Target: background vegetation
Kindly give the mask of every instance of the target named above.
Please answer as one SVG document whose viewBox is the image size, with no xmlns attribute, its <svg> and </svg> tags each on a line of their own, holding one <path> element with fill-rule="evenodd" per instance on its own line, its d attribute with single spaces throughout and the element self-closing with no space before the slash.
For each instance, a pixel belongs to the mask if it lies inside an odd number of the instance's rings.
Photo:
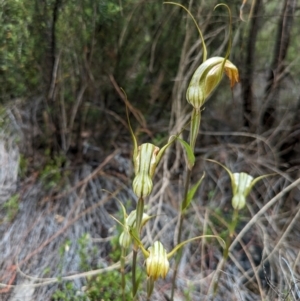
<svg viewBox="0 0 300 301">
<path fill-rule="evenodd" d="M 116 0 L 1 0 L 0 5 L 0 78 L 1 131 L 0 152 L 1 167 L 0 178 L 0 282 L 7 284 L 34 284 L 36 280 L 24 276 L 18 269 L 34 277 L 58 277 L 109 266 L 118 260 L 116 245 L 109 241 L 119 233 L 109 214 L 117 215 L 120 208 L 111 195 L 101 189 L 113 192 L 130 208 L 136 202 L 129 184 L 132 173 L 131 154 L 132 146 L 126 121 L 124 104 L 119 87 L 124 87 L 131 105 L 132 122 L 141 142 L 149 141 L 162 146 L 171 133 L 179 132 L 191 111 L 185 100 L 186 88 L 193 73 L 202 61 L 202 47 L 195 26 L 184 11 L 175 6 L 163 5 L 162 1 Z M 233 13 L 233 45 L 230 59 L 240 70 L 240 84 L 232 91 L 224 81 L 205 106 L 201 128 L 201 139 L 196 147 L 197 161 L 193 177 L 198 180 L 205 169 L 207 174 L 186 223 L 185 238 L 203 233 L 222 235 L 230 210 L 230 183 L 227 175 L 221 168 L 202 159 L 212 158 L 236 171 L 245 171 L 255 176 L 274 172 L 279 175 L 263 181 L 253 193 L 239 227 L 243 228 L 255 213 L 292 182 L 299 178 L 300 152 L 300 72 L 299 64 L 300 34 L 299 3 L 295 0 L 249 0 L 244 4 L 242 20 L 240 14 L 242 0 L 224 0 Z M 276 202 L 243 237 L 225 268 L 216 300 L 274 300 L 287 297 L 296 301 L 300 296 L 297 284 L 299 277 L 299 189 L 295 187 Z M 150 214 L 158 209 L 161 214 L 145 229 L 150 241 L 162 235 L 168 249 L 174 244 L 177 211 L 182 189 L 183 158 L 181 149 L 176 146 L 166 156 L 156 179 L 155 195 L 148 200 Z M 221 256 L 221 252 L 213 242 L 191 243 L 184 252 L 179 275 L 177 297 L 183 300 L 205 300 L 211 274 Z M 32 300 L 75 300 L 72 296 L 77 295 L 80 301 L 90 296 L 96 282 L 100 290 L 94 299 L 117 300 L 113 285 L 111 297 L 100 284 L 105 281 L 97 278 L 77 278 L 68 287 L 65 282 L 42 285 L 35 288 L 0 288 L 0 300 L 17 300 L 18 296 Z M 225 11 L 212 9 L 221 1 L 183 1 L 179 1 L 191 10 L 203 32 L 210 56 L 224 56 L 226 51 L 228 19 Z M 154 298 L 165 301 L 170 281 L 166 278 L 156 290 Z M 105 287 L 110 287 L 110 278 L 106 277 Z M 117 274 L 112 274 L 112 283 L 116 282 Z M 89 238 L 82 241 L 87 233 Z"/>
</svg>

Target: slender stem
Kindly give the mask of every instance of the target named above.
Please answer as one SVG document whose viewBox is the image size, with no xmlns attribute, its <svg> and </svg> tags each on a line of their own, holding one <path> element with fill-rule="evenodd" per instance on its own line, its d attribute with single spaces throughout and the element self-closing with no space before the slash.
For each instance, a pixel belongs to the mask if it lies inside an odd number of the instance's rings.
<svg viewBox="0 0 300 301">
<path fill-rule="evenodd" d="M 137 293 L 138 288 L 138 284 L 136 278 L 137 260 L 138 248 L 139 248 L 137 244 L 135 243 L 134 242 L 133 250 L 132 269 L 132 292 L 133 298 L 135 298 Z M 136 233 L 138 236 L 139 239 L 140 230 L 141 230 L 143 214 L 144 210 L 144 202 L 143 198 L 139 198 L 136 211 Z"/>
<path fill-rule="evenodd" d="M 142 221 L 144 210 L 144 200 L 141 196 L 141 198 L 139 198 L 136 211 L 136 231 L 139 236 L 139 234 L 141 229 Z"/>
<path fill-rule="evenodd" d="M 187 204 L 187 198 L 190 184 L 192 169 L 187 168 L 186 176 L 185 178 L 184 195 L 180 210 L 179 219 L 179 227 L 177 239 L 177 244 L 181 244 L 182 235 L 183 221 L 185 217 L 186 208 L 183 208 L 183 204 Z M 199 131 L 201 119 L 201 113 L 200 109 L 196 109 L 194 108 L 192 112 L 191 119 L 190 138 L 189 136 L 190 144 L 190 145 L 194 153 L 194 151 L 196 141 Z M 170 300 L 172 301 L 174 300 L 174 296 L 176 284 L 176 279 L 180 262 L 182 255 L 182 249 L 180 249 L 177 254 L 175 261 L 175 265 L 172 282 L 171 296 Z"/>
<path fill-rule="evenodd" d="M 178 252 L 175 261 L 175 266 L 172 280 L 171 299 L 169 300 L 173 301 L 174 297 L 175 290 L 176 284 L 176 280 L 178 269 L 180 262 L 182 254 L 182 247 Z M 181 210 L 180 211 L 179 222 L 179 226 L 177 240 L 177 244 L 181 243 L 182 235 L 183 221 L 185 217 L 185 211 Z M 187 171 L 185 179 L 184 202 L 187 198 L 190 182 L 191 174 L 191 169 L 190 171 L 187 167 Z"/>
<path fill-rule="evenodd" d="M 150 301 L 151 296 L 153 291 L 154 285 L 154 281 L 152 277 L 150 277 L 152 276 L 148 277 L 147 282 L 147 301 Z"/>
<path fill-rule="evenodd" d="M 228 225 L 229 233 L 226 239 L 225 245 L 225 249 L 223 251 L 223 256 L 222 263 L 219 269 L 217 270 L 219 271 L 223 270 L 223 268 L 229 256 L 229 250 L 234 237 L 234 233 L 238 222 L 238 211 L 236 208 L 233 213 L 231 223 Z M 213 285 L 213 290 L 214 296 L 216 295 L 218 288 L 219 278 L 220 274 L 218 271 L 217 274 L 215 278 L 215 281 Z"/>
<path fill-rule="evenodd" d="M 200 125 L 201 119 L 201 111 L 200 109 L 196 109 L 194 108 L 192 112 L 191 118 L 190 131 L 190 138 L 189 136 L 190 141 L 190 145 L 193 151 L 194 151 L 195 146 L 196 142 L 199 132 Z"/>
<path fill-rule="evenodd" d="M 133 249 L 132 267 L 132 294 L 133 298 L 135 298 L 138 288 L 137 286 L 136 275 L 137 259 L 138 249 L 135 245 Z"/>
<path fill-rule="evenodd" d="M 121 282 L 122 290 L 122 301 L 126 301 L 125 294 L 125 287 L 126 283 L 125 274 L 125 265 L 126 249 L 124 248 L 122 248 L 121 255 L 121 261 L 120 259 L 121 267 L 121 272 L 122 278 Z"/>
</svg>

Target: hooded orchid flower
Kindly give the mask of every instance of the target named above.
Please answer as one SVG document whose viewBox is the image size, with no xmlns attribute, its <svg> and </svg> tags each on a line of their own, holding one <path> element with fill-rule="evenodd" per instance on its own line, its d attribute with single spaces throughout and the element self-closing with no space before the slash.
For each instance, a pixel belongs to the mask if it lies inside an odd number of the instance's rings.
<svg viewBox="0 0 300 301">
<path fill-rule="evenodd" d="M 155 173 L 156 168 L 160 161 L 163 155 L 166 150 L 177 138 L 176 136 L 171 136 L 167 144 L 161 148 L 158 147 L 153 144 L 149 143 L 145 143 L 138 146 L 137 141 L 132 129 L 130 122 L 127 106 L 126 107 L 126 111 L 128 123 L 133 142 L 134 147 L 133 154 L 133 161 L 134 165 L 135 177 L 133 181 L 133 190 L 138 198 L 143 198 L 151 194 L 153 188 L 153 184 L 152 180 Z M 127 97 L 124 91 L 125 96 L 127 102 Z"/>
<path fill-rule="evenodd" d="M 230 177 L 231 181 L 233 198 L 232 196 L 232 205 L 234 209 L 239 210 L 245 207 L 246 203 L 246 199 L 256 183 L 262 179 L 268 176 L 270 176 L 270 174 L 266 175 L 258 176 L 260 177 L 254 178 L 248 174 L 243 172 L 239 173 L 232 173 L 227 167 L 220 163 L 216 161 L 212 160 L 207 160 L 216 163 L 223 167 L 227 172 Z"/>
<path fill-rule="evenodd" d="M 190 141 L 190 145 L 193 151 L 199 131 L 201 116 L 201 109 L 205 102 L 220 83 L 224 73 L 229 77 L 231 89 L 239 79 L 239 73 L 237 67 L 232 63 L 228 59 L 231 49 L 231 41 L 232 31 L 231 26 L 232 20 L 230 8 L 225 4 L 220 4 L 214 7 L 215 9 L 220 6 L 224 6 L 228 9 L 229 15 L 230 30 L 229 34 L 230 36 L 227 51 L 225 57 L 214 57 L 207 59 L 207 51 L 204 39 L 201 31 L 195 19 L 189 10 L 181 4 L 173 2 L 163 2 L 166 4 L 170 4 L 178 6 L 182 8 L 190 15 L 196 26 L 201 39 L 203 51 L 203 62 L 196 70 L 193 75 L 186 93 L 186 100 L 194 107 L 191 118 Z"/>
</svg>

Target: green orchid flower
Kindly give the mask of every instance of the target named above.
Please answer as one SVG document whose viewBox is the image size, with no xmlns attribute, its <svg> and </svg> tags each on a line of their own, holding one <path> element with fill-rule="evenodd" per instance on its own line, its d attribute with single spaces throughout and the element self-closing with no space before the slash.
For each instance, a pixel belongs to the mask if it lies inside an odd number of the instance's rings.
<svg viewBox="0 0 300 301">
<path fill-rule="evenodd" d="M 137 140 L 132 129 L 129 117 L 128 109 L 126 105 L 126 111 L 128 123 L 133 142 L 134 149 L 133 152 L 133 161 L 134 165 L 135 177 L 133 181 L 133 190 L 138 198 L 143 198 L 151 194 L 153 188 L 153 184 L 152 180 L 155 173 L 156 168 L 160 161 L 163 155 L 166 150 L 178 137 L 173 136 L 169 139 L 168 143 L 164 146 L 161 149 L 153 144 L 149 143 L 145 143 L 139 146 L 138 147 Z M 127 94 L 123 91 L 124 94 L 127 102 Z"/>
<path fill-rule="evenodd" d="M 135 244 L 139 247 L 143 254 L 146 260 L 146 269 L 148 277 L 147 282 L 147 293 L 149 298 L 152 293 L 154 286 L 154 282 L 160 277 L 165 278 L 169 270 L 170 265 L 168 260 L 173 256 L 174 256 L 177 251 L 186 244 L 192 241 L 203 238 L 217 238 L 219 242 L 224 249 L 225 245 L 225 241 L 218 236 L 214 235 L 204 235 L 195 237 L 187 240 L 178 244 L 172 251 L 168 253 L 164 247 L 161 242 L 157 241 L 154 242 L 153 246 L 150 246 L 147 251 L 139 238 L 135 229 L 131 229 L 130 233 L 135 242 Z"/>
<path fill-rule="evenodd" d="M 110 215 L 116 222 L 122 226 L 123 230 L 119 238 L 119 243 L 121 247 L 126 249 L 131 245 L 132 239 L 132 231 L 135 231 L 137 219 L 137 211 L 135 210 L 131 211 L 129 215 L 128 215 L 124 206 L 121 201 L 117 199 L 121 207 L 123 216 L 123 222 L 121 222 L 117 219 L 114 216 Z M 145 213 L 142 214 L 141 223 L 141 229 L 152 217 Z"/>
<path fill-rule="evenodd" d="M 245 207 L 246 203 L 246 199 L 256 183 L 262 179 L 271 175 L 273 174 L 264 175 L 254 178 L 250 175 L 246 173 L 243 172 L 239 173 L 232 173 L 227 167 L 222 164 L 218 162 L 213 160 L 207 159 L 209 161 L 216 163 L 221 166 L 226 170 L 229 175 L 231 180 L 233 198 L 232 196 L 232 205 L 234 209 L 239 210 Z"/>
<path fill-rule="evenodd" d="M 193 110 L 191 118 L 190 137 L 190 145 L 193 151 L 194 150 L 197 137 L 199 132 L 201 117 L 201 109 L 206 101 L 219 84 L 222 78 L 224 73 L 227 75 L 230 80 L 230 85 L 232 89 L 239 80 L 239 73 L 236 66 L 228 60 L 231 49 L 231 45 L 232 27 L 231 29 L 232 19 L 230 8 L 225 4 L 220 4 L 214 7 L 225 6 L 229 13 L 229 33 L 230 37 L 225 57 L 214 57 L 207 59 L 207 50 L 202 33 L 195 19 L 189 10 L 184 6 L 178 3 L 172 2 L 163 2 L 166 4 L 170 4 L 178 6 L 184 9 L 192 19 L 199 33 L 202 44 L 203 52 L 203 62 L 195 71 L 189 84 L 186 94 L 186 98 L 189 104 L 193 105 Z"/>
<path fill-rule="evenodd" d="M 136 155 L 133 159 L 134 161 L 135 177 L 133 181 L 133 191 L 139 198 L 148 196 L 151 192 L 153 188 L 153 184 L 152 179 L 154 175 L 157 166 L 161 158 L 162 154 L 160 151 L 159 147 L 156 146 L 150 143 L 146 143 L 139 146 Z"/>
<path fill-rule="evenodd" d="M 127 217 L 127 214 L 125 212 L 124 218 L 123 231 L 120 236 L 119 238 L 119 242 L 120 246 L 124 248 L 128 248 L 131 245 L 132 241 L 131 235 L 130 233 L 132 230 L 136 225 L 136 219 L 137 217 L 136 210 L 133 210 Z M 144 212 L 143 214 L 141 226 L 142 227 L 152 218 Z"/>
<path fill-rule="evenodd" d="M 186 97 L 188 102 L 197 110 L 199 110 L 214 90 L 219 84 L 222 78 L 224 72 L 228 76 L 230 80 L 230 84 L 231 88 L 239 81 L 239 75 L 237 67 L 225 58 L 219 57 L 213 57 L 204 61 L 198 68 L 195 72 L 191 80 L 187 90 Z"/>
<path fill-rule="evenodd" d="M 178 6 L 184 9 L 190 16 L 195 24 L 197 29 L 199 33 L 202 44 L 203 52 L 203 61 L 201 65 L 197 68 L 193 75 L 187 90 L 186 96 L 187 100 L 196 110 L 200 110 L 204 103 L 214 90 L 219 84 L 221 80 L 224 73 L 229 77 L 230 81 L 231 89 L 239 79 L 239 73 L 237 67 L 232 63 L 228 59 L 231 49 L 231 42 L 232 30 L 231 26 L 232 22 L 231 12 L 229 8 L 226 4 L 222 4 L 216 5 L 214 9 L 220 6 L 225 6 L 229 13 L 229 27 L 230 31 L 229 34 L 230 36 L 226 54 L 224 58 L 220 57 L 214 57 L 207 59 L 207 50 L 203 35 L 195 19 L 189 10 L 181 4 L 173 2 L 163 2 L 166 4 L 170 4 Z"/>
<path fill-rule="evenodd" d="M 143 254 L 146 259 L 146 268 L 148 277 L 152 277 L 154 281 L 160 277 L 165 278 L 169 270 L 169 259 L 174 256 L 177 251 L 186 244 L 195 240 L 203 238 L 217 238 L 220 242 L 223 248 L 225 246 L 225 242 L 219 236 L 211 235 L 204 235 L 195 237 L 182 242 L 173 248 L 175 249 L 168 253 L 160 241 L 155 241 L 153 245 L 146 250 L 144 246 L 137 236 L 133 233 L 131 233 L 133 238 L 136 242 L 140 248 Z"/>
</svg>

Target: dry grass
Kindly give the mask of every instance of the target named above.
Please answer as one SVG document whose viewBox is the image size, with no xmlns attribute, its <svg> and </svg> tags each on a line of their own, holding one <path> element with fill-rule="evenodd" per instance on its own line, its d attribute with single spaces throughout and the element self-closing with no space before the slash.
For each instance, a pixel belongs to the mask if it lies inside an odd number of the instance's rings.
<svg viewBox="0 0 300 301">
<path fill-rule="evenodd" d="M 183 237 L 188 238 L 209 233 L 224 236 L 232 213 L 230 180 L 222 167 L 204 160 L 208 158 L 219 161 L 235 172 L 243 171 L 255 176 L 272 173 L 276 174 L 258 183 L 248 198 L 247 207 L 242 211 L 229 258 L 220 274 L 217 295 L 212 294 L 212 280 L 222 259 L 222 249 L 216 240 L 206 239 L 190 243 L 184 247 L 177 282 L 176 300 L 244 300 L 299 300 L 300 258 L 300 233 L 299 150 L 297 144 L 299 125 L 296 112 L 297 106 L 295 99 L 299 91 L 297 78 L 292 86 L 292 81 L 283 79 L 286 89 L 281 90 L 276 121 L 271 129 L 264 131 L 258 127 L 250 133 L 243 127 L 241 91 L 235 89 L 233 97 L 228 89 L 222 89 L 220 94 L 215 93 L 204 109 L 199 142 L 195 148 L 197 159 L 192 178 L 193 184 L 205 171 L 206 176 L 195 198 L 184 222 Z M 57 276 L 70 277 L 79 291 L 86 283 L 86 274 L 81 271 L 78 241 L 82 235 L 88 233 L 91 238 L 89 249 L 96 247 L 97 252 L 89 258 L 90 266 L 114 267 L 110 257 L 112 237 L 118 234 L 116 224 L 109 214 L 117 215 L 120 209 L 116 197 L 133 209 L 136 201 L 129 179 L 132 175 L 129 135 L 125 137 L 124 119 L 108 108 L 101 108 L 104 114 L 115 117 L 108 119 L 119 134 L 121 143 L 107 130 L 107 124 L 94 125 L 95 138 L 107 137 L 113 140 L 112 145 L 89 143 L 84 151 L 93 153 L 80 162 L 70 156 L 64 166 L 59 166 L 62 177 L 54 188 L 46 188 L 41 176 L 47 160 L 43 152 L 52 142 L 47 140 L 52 129 L 45 113 L 45 99 L 41 97 L 29 101 L 17 101 L 7 109 L 9 127 L 0 136 L 0 270 L 0 300 L 50 300 L 53 293 L 59 286 Z M 147 213 L 156 216 L 147 225 L 144 232 L 145 240 L 148 244 L 160 239 L 168 251 L 176 244 L 179 205 L 182 197 L 185 165 L 183 152 L 179 145 L 174 145 L 166 154 L 157 171 L 153 192 L 146 202 Z M 151 120 L 151 111 L 148 127 L 141 130 L 147 133 L 179 133 L 189 118 L 189 108 L 185 101 L 185 93 L 188 80 L 201 60 L 200 42 L 193 40 L 192 23 L 186 22 L 187 29 L 175 78 L 154 82 L 151 88 L 153 99 L 148 102 L 155 105 L 164 84 L 172 82 L 172 103 L 169 124 L 164 120 Z M 266 82 L 264 70 L 256 72 L 253 86 L 255 90 L 254 116 L 259 116 Z M 167 300 L 171 288 L 172 268 L 165 279 L 157 282 L 152 300 Z M 7 219 L 7 208 L 2 207 L 15 193 L 19 193 L 18 210 L 11 220 Z M 226 42 L 220 43 L 214 39 L 223 27 L 205 36 L 207 43 L 220 45 L 217 54 L 225 53 Z M 18 176 L 19 151 L 28 157 L 28 171 L 23 177 Z M 211 22 L 211 13 L 202 18 L 202 28 L 204 33 Z M 70 243 L 69 249 L 62 258 L 60 251 L 69 239 Z M 153 42 L 151 53 L 152 61 L 158 60 Z M 288 142 L 296 140 L 294 153 L 290 152 Z M 198 7 L 195 16 L 200 16 L 202 7 Z M 243 31 L 243 25 L 235 24 L 236 28 Z M 157 105 L 157 110 L 170 111 Z M 269 61 L 264 56 L 262 65 Z M 232 46 L 238 46 L 236 38 Z M 105 86 L 110 81 L 106 77 Z M 104 128 L 105 133 L 97 133 Z M 100 270 L 89 274 L 104 272 Z"/>
<path fill-rule="evenodd" d="M 234 171 L 245 171 L 255 176 L 272 172 L 277 174 L 260 182 L 248 198 L 247 209 L 242 211 L 235 239 L 231 248 L 230 258 L 221 272 L 216 297 L 212 297 L 211 284 L 219 263 L 222 259 L 222 249 L 217 241 L 205 239 L 191 243 L 184 248 L 177 281 L 177 300 L 188 300 L 184 292 L 189 292 L 190 300 L 297 300 L 300 296 L 297 282 L 299 278 L 299 218 L 300 206 L 299 181 L 296 174 L 283 172 L 277 166 L 276 148 L 270 151 L 267 137 L 237 133 L 203 132 L 196 150 L 198 158 L 193 176 L 194 182 L 205 170 L 206 176 L 202 184 L 184 223 L 183 237 L 187 238 L 208 233 L 226 236 L 226 226 L 231 214 L 231 192 L 229 179 L 226 173 L 218 166 L 205 160 L 205 158 L 213 158 L 225 164 Z M 113 192 L 124 203 L 134 204 L 135 200 L 125 171 L 129 171 L 130 160 L 127 150 L 118 149 L 106 157 L 96 166 L 86 163 L 76 167 L 68 166 L 71 172 L 65 176 L 61 190 L 54 189 L 47 190 L 39 176 L 39 170 L 20 180 L 17 175 L 18 157 L 18 148 L 9 137 L 2 136 L 1 161 L 3 203 L 17 191 L 20 195 L 18 212 L 10 222 L 5 217 L 7 210 L 1 209 L 1 240 L 0 244 L 1 262 L 1 283 L 15 285 L 11 287 L 1 286 L 1 300 L 17 300 L 18 295 L 23 294 L 23 300 L 48 300 L 58 287 L 57 283 L 47 284 L 26 276 L 43 278 L 52 282 L 49 278 L 74 275 L 75 286 L 79 289 L 85 284 L 85 274 L 80 274 L 80 259 L 78 255 L 78 239 L 87 232 L 93 239 L 90 247 L 95 246 L 98 252 L 89 258 L 92 267 L 101 264 L 104 268 L 113 264 L 108 256 L 110 249 L 110 237 L 117 235 L 115 223 L 108 214 L 116 215 L 119 209 L 116 200 L 103 189 Z M 180 148 L 173 147 L 164 158 L 155 178 L 154 192 L 147 201 L 147 213 L 157 216 L 147 225 L 144 233 L 148 244 L 160 239 L 168 250 L 175 246 L 178 207 L 182 196 L 182 185 L 184 160 Z M 172 268 L 166 279 L 158 282 L 152 300 L 166 300 L 170 290 L 172 274 Z M 58 268 L 61 263 L 60 248 L 65 244 L 66 240 L 70 240 L 70 249 L 64 256 L 61 269 Z M 200 142 L 209 140 L 217 142 L 209 145 Z M 26 289 L 20 288 L 21 284 L 29 285 Z"/>
</svg>

